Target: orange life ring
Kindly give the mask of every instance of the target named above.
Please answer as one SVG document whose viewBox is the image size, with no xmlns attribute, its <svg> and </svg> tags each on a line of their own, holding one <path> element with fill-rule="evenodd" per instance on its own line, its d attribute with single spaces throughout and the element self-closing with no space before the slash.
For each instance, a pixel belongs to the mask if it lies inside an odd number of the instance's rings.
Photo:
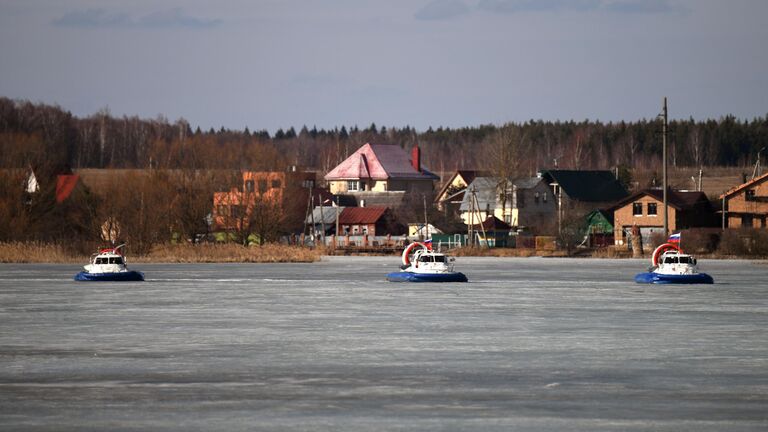
<svg viewBox="0 0 768 432">
<path fill-rule="evenodd" d="M 410 260 L 409 256 L 415 247 L 419 246 L 425 249 L 426 250 L 428 250 L 428 247 L 422 243 L 418 242 L 413 242 L 406 247 L 403 252 L 401 260 L 404 266 L 409 266 L 410 264 Z"/>
<path fill-rule="evenodd" d="M 663 243 L 657 247 L 654 251 L 652 255 L 652 266 L 658 266 L 658 261 L 661 255 L 665 252 L 669 250 L 674 250 L 678 252 L 678 253 L 682 253 L 682 249 L 675 245 L 670 243 Z"/>
</svg>

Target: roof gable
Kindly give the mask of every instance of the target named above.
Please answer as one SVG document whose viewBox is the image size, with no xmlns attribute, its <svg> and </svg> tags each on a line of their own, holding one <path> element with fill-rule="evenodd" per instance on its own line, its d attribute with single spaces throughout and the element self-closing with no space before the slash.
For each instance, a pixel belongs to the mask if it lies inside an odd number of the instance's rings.
<svg viewBox="0 0 768 432">
<path fill-rule="evenodd" d="M 375 224 L 382 218 L 387 210 L 387 207 L 347 207 L 342 210 L 339 216 L 339 224 Z"/>
<path fill-rule="evenodd" d="M 60 203 L 66 200 L 70 196 L 77 184 L 79 180 L 79 174 L 75 174 L 71 175 L 57 175 L 56 194 L 56 202 Z"/>
<path fill-rule="evenodd" d="M 710 204 L 704 192 L 696 191 L 680 191 L 669 189 L 667 196 L 668 205 L 672 206 L 677 210 L 687 210 L 702 204 Z M 633 202 L 645 196 L 649 196 L 663 203 L 663 189 L 644 189 L 614 204 L 609 210 L 614 210 Z"/>
<path fill-rule="evenodd" d="M 737 186 L 724 193 L 720 195 L 720 199 L 732 196 L 747 188 L 763 182 L 768 181 L 768 173 L 766 173 L 753 179 L 747 182 Z"/>
</svg>

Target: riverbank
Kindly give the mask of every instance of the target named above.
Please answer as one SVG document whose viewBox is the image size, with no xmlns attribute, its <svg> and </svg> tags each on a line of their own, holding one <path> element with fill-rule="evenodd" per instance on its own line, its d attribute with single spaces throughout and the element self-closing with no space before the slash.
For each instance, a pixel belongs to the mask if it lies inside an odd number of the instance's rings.
<svg viewBox="0 0 768 432">
<path fill-rule="evenodd" d="M 231 244 L 171 245 L 161 245 L 154 247 L 147 255 L 134 255 L 128 248 L 127 257 L 129 263 L 284 263 L 291 262 L 298 263 L 319 261 L 324 251 L 320 250 L 301 247 L 272 244 L 250 247 L 229 243 Z M 51 245 L 39 243 L 0 243 L 0 263 L 71 263 L 84 264 L 89 261 L 90 256 L 74 253 L 59 245 Z"/>
<path fill-rule="evenodd" d="M 322 248 L 313 248 L 275 244 L 248 247 L 237 244 L 206 244 L 157 245 L 146 255 L 134 255 L 129 248 L 127 253 L 128 263 L 304 263 L 317 262 L 325 255 L 339 255 L 338 251 Z M 451 250 L 450 254 L 457 257 L 567 257 L 590 258 L 632 258 L 631 252 L 623 248 L 576 249 L 569 255 L 563 250 L 552 249 L 498 248 L 475 248 L 466 247 Z M 73 252 L 59 245 L 36 243 L 0 243 L 0 263 L 41 263 L 84 264 L 89 261 L 90 256 Z M 747 259 L 765 261 L 765 257 L 746 257 L 716 254 L 696 254 L 699 259 Z M 351 254 L 347 251 L 344 255 L 385 255 L 371 253 Z M 642 258 L 650 258 L 649 251 Z"/>
</svg>

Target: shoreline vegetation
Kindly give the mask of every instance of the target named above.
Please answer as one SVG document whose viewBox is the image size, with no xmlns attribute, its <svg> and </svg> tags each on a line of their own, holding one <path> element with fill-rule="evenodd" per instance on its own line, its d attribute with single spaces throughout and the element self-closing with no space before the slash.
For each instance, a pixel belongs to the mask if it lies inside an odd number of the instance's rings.
<svg viewBox="0 0 768 432">
<path fill-rule="evenodd" d="M 276 244 L 248 247 L 233 243 L 221 244 L 206 243 L 197 245 L 187 244 L 176 245 L 170 244 L 156 246 L 146 255 L 133 255 L 128 248 L 128 263 L 310 263 L 320 261 L 323 256 L 338 255 L 398 256 L 400 254 L 346 253 L 325 248 L 314 248 Z M 91 256 L 71 251 L 61 245 L 32 242 L 0 242 L 0 263 L 37 263 L 86 264 Z M 450 252 L 454 256 L 463 257 L 568 257 L 564 250 L 549 249 L 545 250 L 502 248 L 489 249 L 464 247 Z M 593 258 L 631 258 L 632 254 L 628 251 L 609 247 L 591 250 L 578 250 L 569 257 Z M 744 259 L 768 262 L 768 257 L 738 256 L 708 253 L 696 255 L 700 258 L 711 259 Z M 651 253 L 645 253 L 642 258 L 648 258 Z"/>
</svg>

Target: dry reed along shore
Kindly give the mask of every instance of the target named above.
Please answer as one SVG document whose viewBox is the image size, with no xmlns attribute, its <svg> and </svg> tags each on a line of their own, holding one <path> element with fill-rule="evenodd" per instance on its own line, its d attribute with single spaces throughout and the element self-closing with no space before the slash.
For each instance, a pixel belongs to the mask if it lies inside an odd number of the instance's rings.
<svg viewBox="0 0 768 432">
<path fill-rule="evenodd" d="M 133 255 L 129 248 L 127 254 L 129 262 L 158 263 L 241 263 L 245 262 L 260 263 L 300 262 L 317 262 L 323 254 L 321 250 L 274 244 L 251 247 L 246 247 L 236 244 L 211 244 L 193 245 L 185 244 L 183 245 L 161 245 L 154 247 L 147 255 Z M 0 243 L 0 263 L 74 263 L 83 264 L 88 262 L 90 256 L 74 253 L 59 245 L 15 242 L 17 243 Z"/>
</svg>

